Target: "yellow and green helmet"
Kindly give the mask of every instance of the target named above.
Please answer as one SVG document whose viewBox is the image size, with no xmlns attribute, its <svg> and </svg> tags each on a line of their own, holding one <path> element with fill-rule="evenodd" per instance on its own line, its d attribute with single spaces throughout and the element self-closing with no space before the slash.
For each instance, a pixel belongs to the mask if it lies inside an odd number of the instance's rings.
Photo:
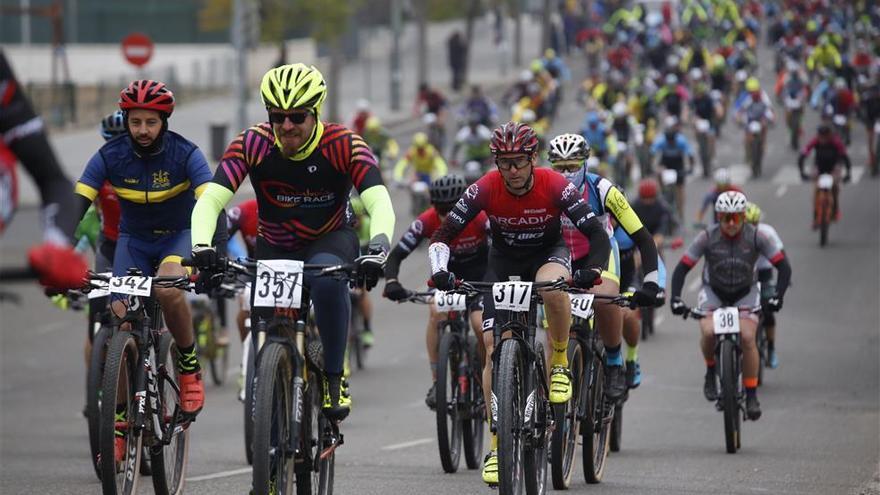
<svg viewBox="0 0 880 495">
<path fill-rule="evenodd" d="M 313 109 L 318 114 L 326 97 L 326 83 L 321 73 L 317 68 L 300 63 L 283 65 L 273 68 L 266 72 L 262 79 L 260 90 L 261 98 L 266 107 L 278 108 L 284 110 L 299 108 Z"/>
</svg>

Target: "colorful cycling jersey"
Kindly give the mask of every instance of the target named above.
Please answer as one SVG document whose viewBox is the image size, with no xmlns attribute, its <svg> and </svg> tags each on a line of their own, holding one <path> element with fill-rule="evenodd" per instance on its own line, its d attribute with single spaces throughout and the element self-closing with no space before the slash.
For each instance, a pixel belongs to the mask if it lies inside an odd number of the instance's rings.
<svg viewBox="0 0 880 495">
<path fill-rule="evenodd" d="M 754 270 L 759 257 L 763 255 L 774 265 L 785 257 L 776 242 L 767 236 L 767 232 L 747 223 L 738 235 L 732 238 L 725 236 L 718 225 L 714 225 L 699 233 L 681 259 L 681 263 L 691 269 L 703 255 L 707 259 L 703 271 L 703 282 L 723 297 L 747 291 L 756 281 Z M 739 298 L 725 297 L 732 300 Z"/>
<path fill-rule="evenodd" d="M 463 266 L 476 263 L 485 265 L 488 253 L 488 247 L 489 219 L 484 211 L 475 216 L 449 245 L 450 251 L 450 258 L 449 262 L 451 269 L 456 272 L 461 271 Z M 430 239 L 441 225 L 442 221 L 433 205 L 417 217 L 392 251 L 387 260 L 385 272 L 386 278 L 394 278 L 398 276 L 400 262 L 408 256 L 425 239 Z"/>
<path fill-rule="evenodd" d="M 94 200 L 105 181 L 109 182 L 119 199 L 121 213 L 120 232 L 141 237 L 150 237 L 190 229 L 190 217 L 197 194 L 211 178 L 211 171 L 204 156 L 197 146 L 177 133 L 166 131 L 162 137 L 160 150 L 151 155 L 141 156 L 133 148 L 128 135 L 118 136 L 106 142 L 89 161 L 83 174 L 76 186 L 76 192 L 90 200 Z"/>
<path fill-rule="evenodd" d="M 775 228 L 768 224 L 764 223 L 759 223 L 757 226 L 759 231 L 767 237 L 777 248 L 781 253 L 784 249 L 784 245 Z M 773 268 L 772 263 L 763 255 L 761 255 L 756 266 L 756 270 L 759 271 Z"/>
<path fill-rule="evenodd" d="M 522 257 L 542 251 L 559 243 L 561 235 L 561 216 L 564 212 L 579 230 L 589 235 L 603 228 L 595 219 L 596 214 L 573 185 L 560 174 L 547 168 L 534 168 L 533 173 L 533 186 L 525 195 L 517 196 L 508 191 L 499 170 L 492 170 L 468 188 L 450 212 L 441 226 L 434 234 L 431 242 L 449 245 L 481 211 L 485 211 L 489 218 L 493 248 L 501 253 Z M 607 244 L 598 264 L 604 264 L 609 253 Z"/>
<path fill-rule="evenodd" d="M 621 227 L 617 227 L 614 232 L 614 237 L 618 244 L 618 248 L 623 258 L 625 251 L 630 251 L 636 247 L 635 243 Z M 658 276 L 657 283 L 660 289 L 665 290 L 667 285 L 667 272 L 665 263 L 658 253 L 657 260 L 657 272 Z M 634 273 L 629 276 L 624 276 L 625 274 L 621 273 L 620 280 L 634 280 Z M 633 289 L 628 287 L 621 287 L 621 290 L 628 290 Z"/>
<path fill-rule="evenodd" d="M 114 241 L 118 239 L 119 233 L 119 226 L 121 214 L 120 202 L 118 196 L 110 183 L 106 180 L 99 192 L 97 201 L 101 216 L 101 227 L 104 237 Z"/>
<path fill-rule="evenodd" d="M 814 149 L 816 153 L 815 162 L 819 174 L 832 173 L 837 164 L 847 155 L 845 146 L 837 136 L 833 134 L 830 138 L 824 141 L 817 136 L 810 140 L 801 152 L 802 156 L 808 156 Z"/>
<path fill-rule="evenodd" d="M 600 223 L 609 237 L 613 236 L 610 214 L 614 216 L 617 220 L 628 232 L 633 233 L 643 227 L 641 221 L 630 206 L 624 195 L 617 189 L 611 181 L 596 174 L 590 173 L 580 173 L 570 176 L 572 183 L 580 192 L 596 215 Z M 589 240 L 572 223 L 566 216 L 562 221 L 563 237 L 571 252 L 572 261 L 575 261 L 587 255 L 590 249 Z"/>
<path fill-rule="evenodd" d="M 227 214 L 229 235 L 230 239 L 238 232 L 242 234 L 249 257 L 254 257 L 255 253 L 258 233 L 258 207 L 256 198 L 244 202 L 228 210 Z"/>
<path fill-rule="evenodd" d="M 347 227 L 350 221 L 348 203 L 350 191 L 353 185 L 360 193 L 383 182 L 374 156 L 361 137 L 340 124 L 324 123 L 319 144 L 306 158 L 296 161 L 284 158 L 275 142 L 275 136 L 269 122 L 263 122 L 244 131 L 228 146 L 212 181 L 235 193 L 248 174 L 255 191 L 259 213 L 258 235 L 273 247 L 288 250 L 297 250 L 331 232 Z M 194 236 L 194 242 L 202 241 Z"/>
<path fill-rule="evenodd" d="M 394 179 L 399 182 L 403 180 L 406 170 L 409 166 L 413 167 L 417 176 L 427 176 L 430 183 L 430 177 L 440 177 L 447 174 L 447 166 L 441 155 L 433 146 L 429 144 L 422 148 L 415 147 L 411 147 L 403 158 L 395 165 L 394 174 Z"/>
</svg>

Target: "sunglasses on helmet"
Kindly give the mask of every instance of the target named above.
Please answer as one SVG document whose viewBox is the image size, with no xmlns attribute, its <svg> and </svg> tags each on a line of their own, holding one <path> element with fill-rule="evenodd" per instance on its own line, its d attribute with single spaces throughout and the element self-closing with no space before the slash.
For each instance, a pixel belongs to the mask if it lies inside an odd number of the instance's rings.
<svg viewBox="0 0 880 495">
<path fill-rule="evenodd" d="M 269 121 L 273 124 L 283 124 L 285 120 L 289 120 L 293 124 L 303 124 L 311 113 L 308 111 L 297 111 L 288 113 L 284 112 L 275 112 L 269 111 L 268 114 Z"/>
</svg>

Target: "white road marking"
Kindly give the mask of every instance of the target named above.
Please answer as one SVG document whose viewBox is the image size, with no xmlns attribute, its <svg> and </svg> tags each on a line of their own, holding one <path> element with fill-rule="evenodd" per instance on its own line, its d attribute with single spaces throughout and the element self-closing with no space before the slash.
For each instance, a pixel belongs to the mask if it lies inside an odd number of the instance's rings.
<svg viewBox="0 0 880 495">
<path fill-rule="evenodd" d="M 402 449 L 425 444 L 431 443 L 435 440 L 432 438 L 424 438 L 395 444 L 388 445 L 381 447 L 381 450 L 386 451 L 390 451 Z"/>
<path fill-rule="evenodd" d="M 855 184 L 858 183 L 866 171 L 866 166 L 853 166 L 851 172 L 852 175 L 851 180 L 851 184 Z"/>
<path fill-rule="evenodd" d="M 655 320 L 655 326 L 660 326 L 665 320 L 665 315 L 659 315 Z"/>
<path fill-rule="evenodd" d="M 199 476 L 188 478 L 185 480 L 188 482 L 193 482 L 204 481 L 235 476 L 245 474 L 253 472 L 251 466 L 246 468 L 241 468 L 233 470 L 223 471 L 215 473 Z"/>
<path fill-rule="evenodd" d="M 695 280 L 691 282 L 688 286 L 688 291 L 691 292 L 695 292 L 700 288 L 702 284 L 702 280 L 700 279 L 695 279 Z"/>
<path fill-rule="evenodd" d="M 786 184 L 781 184 L 777 189 L 775 193 L 776 197 L 781 197 L 786 193 L 788 189 L 788 185 Z"/>
</svg>

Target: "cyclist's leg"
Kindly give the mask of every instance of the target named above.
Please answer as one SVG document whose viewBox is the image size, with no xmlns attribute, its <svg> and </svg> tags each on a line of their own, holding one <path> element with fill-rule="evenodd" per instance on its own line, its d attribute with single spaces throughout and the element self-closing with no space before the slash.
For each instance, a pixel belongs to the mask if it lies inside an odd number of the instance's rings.
<svg viewBox="0 0 880 495">
<path fill-rule="evenodd" d="M 621 365 L 623 364 L 620 352 L 622 333 L 622 315 L 620 307 L 605 300 L 596 300 L 594 304 L 596 315 L 596 322 L 606 350 L 606 359 L 608 364 Z M 607 269 L 602 272 L 602 283 L 590 289 L 590 293 L 612 296 L 619 295 L 620 271 L 620 259 L 616 240 L 611 238 L 611 250 Z"/>
<path fill-rule="evenodd" d="M 699 326 L 701 331 L 700 346 L 701 351 L 708 370 L 714 370 L 715 366 L 715 345 L 714 326 L 711 311 L 721 306 L 720 300 L 714 293 L 710 287 L 704 285 L 699 294 L 697 308 L 701 311 L 705 312 L 706 316 L 700 319 Z"/>
<path fill-rule="evenodd" d="M 241 342 L 245 340 L 247 334 L 246 321 L 251 315 L 250 308 L 250 304 L 251 294 L 250 285 L 249 283 L 239 296 L 239 310 L 236 319 Z"/>
<path fill-rule="evenodd" d="M 190 308 L 183 291 L 179 289 L 167 288 L 156 288 L 155 293 L 161 305 L 166 324 L 182 354 L 188 349 L 194 345 L 194 336 Z M 189 274 L 188 269 L 183 267 L 180 262 L 184 258 L 189 257 L 191 249 L 190 231 L 186 230 L 166 236 L 156 242 L 157 246 L 157 257 L 160 261 L 157 272 L 157 276 L 184 276 Z M 180 370 L 187 372 L 195 370 L 185 367 Z M 194 358 L 193 363 L 198 367 L 198 360 Z"/>
<path fill-rule="evenodd" d="M 432 379 L 432 383 L 436 381 L 438 362 L 438 353 L 439 337 L 438 326 L 442 320 L 444 320 L 446 315 L 438 312 L 432 303 L 429 307 L 429 316 L 426 329 L 426 348 L 428 355 Z"/>
<path fill-rule="evenodd" d="M 758 384 L 758 369 L 760 362 L 756 341 L 756 333 L 758 318 L 756 310 L 760 308 L 760 293 L 756 283 L 747 295 L 733 305 L 740 308 L 740 323 L 741 341 L 743 356 L 743 384 L 747 390 L 756 388 Z M 751 390 L 752 396 L 755 390 Z"/>
</svg>

